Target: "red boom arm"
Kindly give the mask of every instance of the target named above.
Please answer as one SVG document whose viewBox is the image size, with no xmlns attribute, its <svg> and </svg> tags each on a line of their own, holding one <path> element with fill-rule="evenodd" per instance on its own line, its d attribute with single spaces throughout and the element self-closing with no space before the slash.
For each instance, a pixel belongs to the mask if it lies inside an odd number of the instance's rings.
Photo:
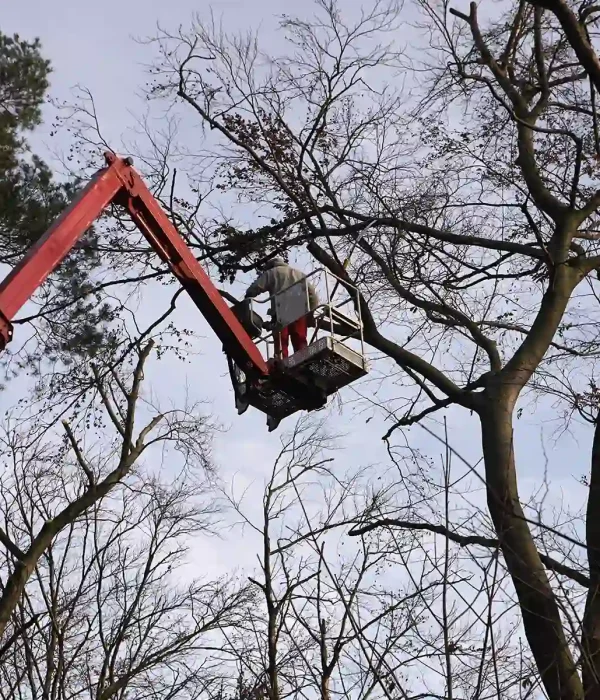
<svg viewBox="0 0 600 700">
<path fill-rule="evenodd" d="M 4 349 L 12 337 L 12 319 L 71 250 L 84 233 L 113 201 L 127 208 L 133 220 L 157 254 L 179 280 L 237 365 L 254 377 L 268 375 L 268 368 L 260 352 L 192 253 L 157 201 L 131 165 L 131 159 L 121 159 L 111 153 L 105 153 L 107 166 L 98 172 L 70 206 L 28 252 L 0 285 L 0 350 Z"/>
</svg>

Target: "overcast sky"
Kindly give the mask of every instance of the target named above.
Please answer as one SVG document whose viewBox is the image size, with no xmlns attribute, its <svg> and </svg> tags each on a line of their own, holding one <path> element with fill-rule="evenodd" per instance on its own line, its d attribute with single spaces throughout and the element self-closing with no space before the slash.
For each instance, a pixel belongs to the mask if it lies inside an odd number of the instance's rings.
<svg viewBox="0 0 600 700">
<path fill-rule="evenodd" d="M 53 97 L 69 99 L 74 85 L 83 85 L 93 93 L 103 131 L 115 143 L 131 127 L 144 108 L 138 92 L 146 79 L 143 66 L 152 61 L 151 49 L 136 44 L 133 38 L 154 35 L 157 23 L 169 28 L 188 24 L 193 12 L 209 13 L 209 5 L 188 0 L 140 0 L 89 2 L 78 0 L 22 0 L 18 2 L 5 0 L 0 7 L 0 27 L 4 33 L 18 32 L 23 38 L 41 37 L 44 55 L 51 60 L 54 70 L 51 89 Z M 200 320 L 194 306 L 186 300 L 178 305 L 177 322 L 196 328 L 205 338 L 198 346 L 199 355 L 187 366 L 170 359 L 154 364 L 149 378 L 155 395 L 176 405 L 188 391 L 193 398 L 211 401 L 214 413 L 229 430 L 218 441 L 217 459 L 224 475 L 241 474 L 245 481 L 261 480 L 270 468 L 272 458 L 279 446 L 278 434 L 267 434 L 263 415 L 251 410 L 239 419 L 236 414 L 225 361 L 218 342 Z M 582 498 L 582 491 L 576 488 L 576 481 L 587 469 L 591 435 L 587 429 L 577 431 L 574 437 L 565 436 L 557 450 L 551 439 L 556 426 L 550 425 L 545 432 L 545 455 L 542 449 L 543 419 L 553 416 L 550 410 L 539 412 L 535 418 L 524 416 L 517 426 L 519 468 L 522 492 L 526 493 L 539 482 L 544 469 L 548 468 L 555 497 Z M 347 433 L 345 454 L 339 456 L 344 465 L 380 462 L 384 465 L 387 457 L 380 438 L 387 428 L 379 415 L 368 423 L 349 406 L 340 417 L 332 417 L 332 426 Z M 230 29 L 262 26 L 260 38 L 268 40 L 275 27 L 274 13 L 297 13 L 302 5 L 295 0 L 214 0 L 212 7 Z M 463 410 L 449 412 L 456 447 L 475 462 L 479 457 L 479 431 Z M 214 544 L 202 554 L 218 568 L 228 568 L 233 552 L 240 563 L 245 559 L 244 548 L 227 548 Z M 410 432 L 411 443 L 425 449 L 433 456 L 439 455 L 442 449 L 417 427 Z M 154 317 L 157 303 L 168 303 L 165 298 L 144 300 L 139 309 L 140 319 Z M 36 136 L 35 145 L 42 152 L 44 143 L 49 143 L 47 126 Z M 352 389 L 342 393 L 346 402 L 357 398 Z"/>
</svg>

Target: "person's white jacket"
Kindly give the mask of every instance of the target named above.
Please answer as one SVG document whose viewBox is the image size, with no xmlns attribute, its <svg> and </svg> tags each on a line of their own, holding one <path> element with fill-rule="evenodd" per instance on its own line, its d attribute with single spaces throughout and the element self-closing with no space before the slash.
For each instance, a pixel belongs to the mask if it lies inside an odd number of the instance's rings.
<svg viewBox="0 0 600 700">
<path fill-rule="evenodd" d="M 245 295 L 246 298 L 255 297 L 262 293 L 268 293 L 271 295 L 275 295 L 294 284 L 306 278 L 304 273 L 290 266 L 282 259 L 276 257 L 266 263 L 264 272 L 248 288 Z M 319 299 L 316 291 L 313 285 L 307 281 L 310 311 L 313 311 L 319 304 Z"/>
</svg>

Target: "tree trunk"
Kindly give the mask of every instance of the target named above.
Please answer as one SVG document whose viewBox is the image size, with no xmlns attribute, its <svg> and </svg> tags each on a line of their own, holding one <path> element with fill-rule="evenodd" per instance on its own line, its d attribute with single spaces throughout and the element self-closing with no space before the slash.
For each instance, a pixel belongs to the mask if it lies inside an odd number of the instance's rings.
<svg viewBox="0 0 600 700">
<path fill-rule="evenodd" d="M 321 679 L 321 700 L 330 700 L 331 696 L 330 695 L 330 681 L 331 679 L 329 675 L 322 674 Z"/>
<path fill-rule="evenodd" d="M 558 606 L 520 503 L 516 477 L 512 422 L 513 388 L 496 385 L 487 390 L 479 411 L 482 425 L 482 436 L 487 485 L 488 506 L 498 537 L 503 555 L 517 594 L 526 635 L 547 693 L 550 700 L 583 700 L 583 688 L 564 634 Z"/>
<path fill-rule="evenodd" d="M 588 558 L 590 583 L 586 603 L 582 628 L 583 678 L 586 699 L 595 700 L 600 698 L 600 520 L 598 516 L 600 509 L 600 416 L 597 416 L 596 421 L 592 451 L 591 468 L 586 523 L 586 539 Z"/>
</svg>

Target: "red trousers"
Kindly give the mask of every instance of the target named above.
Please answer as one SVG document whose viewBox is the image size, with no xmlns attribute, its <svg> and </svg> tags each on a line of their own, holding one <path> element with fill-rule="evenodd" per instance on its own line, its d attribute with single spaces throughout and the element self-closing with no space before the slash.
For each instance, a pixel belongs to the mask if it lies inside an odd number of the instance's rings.
<svg viewBox="0 0 600 700">
<path fill-rule="evenodd" d="M 275 334 L 275 352 L 277 357 L 280 353 L 283 358 L 288 358 L 288 343 L 290 338 L 295 353 L 307 347 L 307 333 L 308 329 L 306 316 L 295 321 L 288 326 L 283 328 L 279 334 Z"/>
</svg>

